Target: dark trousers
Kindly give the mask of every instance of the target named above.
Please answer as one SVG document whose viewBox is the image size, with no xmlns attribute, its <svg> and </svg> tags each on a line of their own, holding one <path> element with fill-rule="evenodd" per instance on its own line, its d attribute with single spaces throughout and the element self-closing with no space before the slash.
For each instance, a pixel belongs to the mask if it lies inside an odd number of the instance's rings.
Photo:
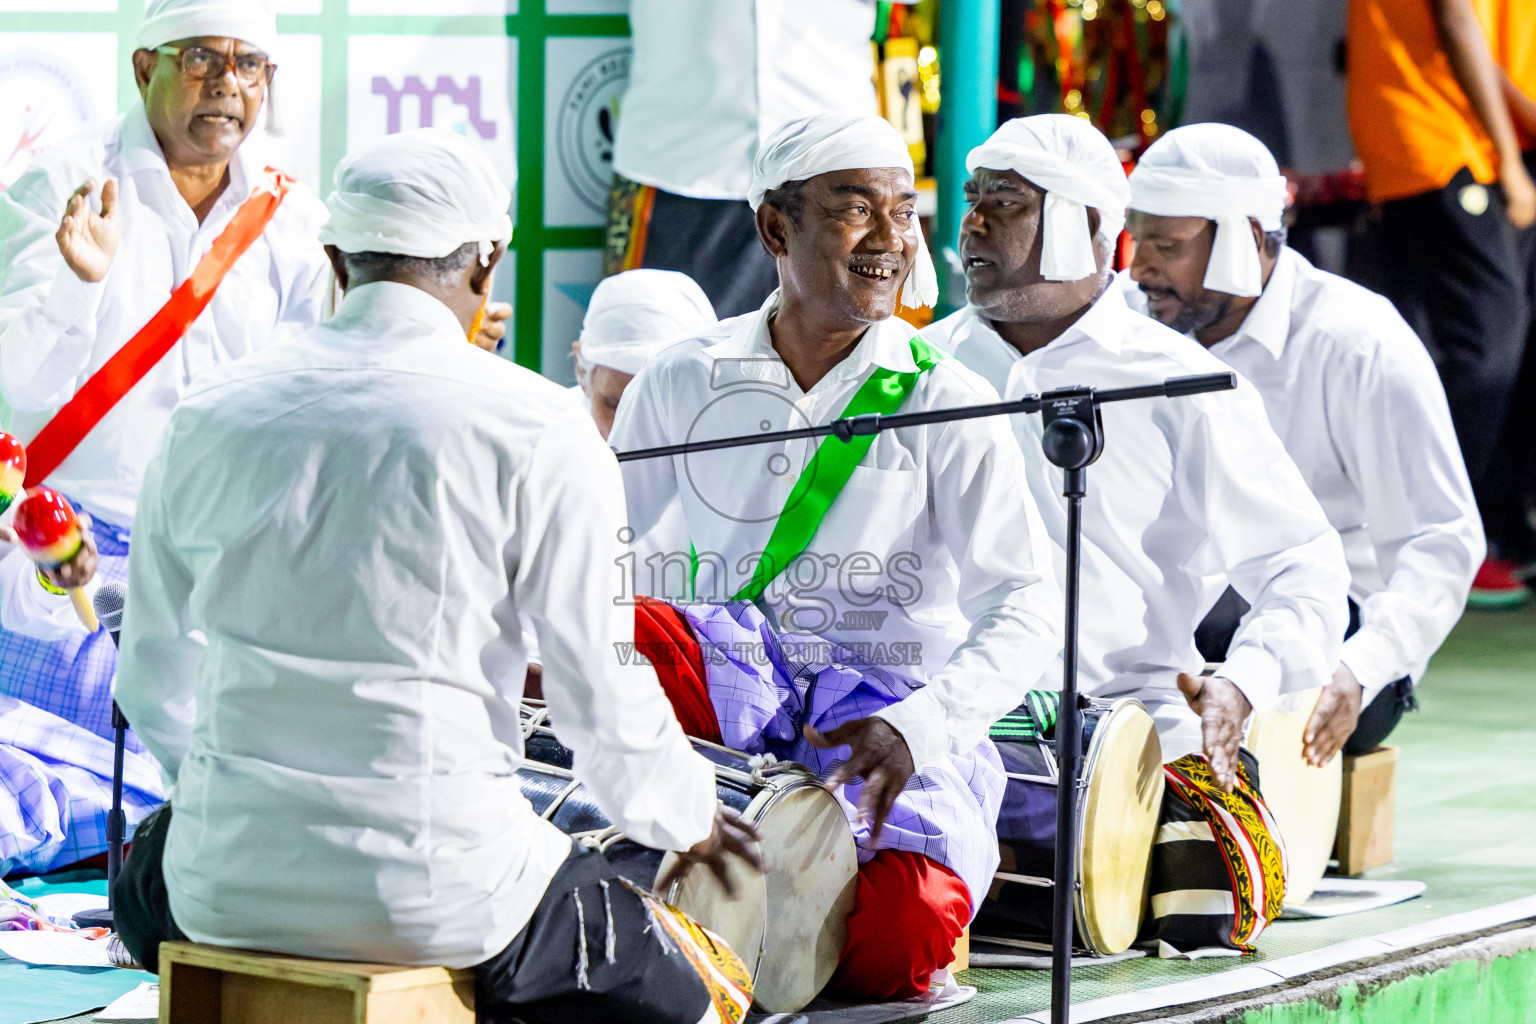
<svg viewBox="0 0 1536 1024">
<path fill-rule="evenodd" d="M 566 1024 L 573 1021 L 624 1021 L 639 1024 L 696 1024 L 711 1005 L 711 995 L 684 951 L 664 948 L 640 897 L 623 882 L 600 852 L 575 846 L 570 856 L 556 872 L 528 923 L 503 951 L 476 967 L 477 1019 L 484 1024 Z M 161 941 L 187 941 L 171 914 L 161 867 L 172 812 L 168 803 L 143 820 L 113 891 L 115 928 L 128 951 L 154 973 Z M 612 964 L 606 954 L 610 934 L 615 945 Z M 585 949 L 585 977 L 579 966 Z"/>
<path fill-rule="evenodd" d="M 1480 499 L 1484 497 L 1524 351 L 1529 324 L 1526 274 L 1522 270 L 1517 232 L 1508 221 L 1502 191 L 1496 186 L 1478 186 L 1464 168 L 1443 189 L 1383 204 L 1381 226 L 1389 295 L 1407 321 L 1419 331 L 1439 368 L 1467 469 Z"/>
<path fill-rule="evenodd" d="M 1536 225 L 1519 233 L 1517 250 L 1527 298 L 1528 319 L 1524 357 L 1514 384 L 1504 428 L 1485 479 L 1480 483 L 1478 499 L 1490 545 L 1501 555 L 1523 565 L 1536 562 L 1536 531 L 1529 520 L 1529 511 L 1536 496 Z M 1526 167 L 1536 176 L 1536 149 L 1525 154 Z"/>
<path fill-rule="evenodd" d="M 753 212 L 746 201 L 695 199 L 639 184 L 616 175 L 610 194 L 607 218 L 604 275 L 642 268 L 679 271 L 693 278 L 708 296 L 717 316 L 722 319 L 756 311 L 778 285 L 776 264 L 760 243 Z"/>
<path fill-rule="evenodd" d="M 1363 709 L 1356 727 L 1343 748 L 1345 755 L 1354 756 L 1368 752 L 1381 744 L 1395 728 L 1405 712 L 1417 709 L 1412 680 L 1405 677 L 1385 686 L 1373 701 Z M 1223 661 L 1243 617 L 1251 607 L 1236 591 L 1228 587 L 1196 630 L 1196 645 L 1202 656 L 1211 663 Z M 1350 598 L 1349 603 L 1350 617 L 1345 639 L 1358 631 L 1360 624 L 1358 605 Z"/>
</svg>

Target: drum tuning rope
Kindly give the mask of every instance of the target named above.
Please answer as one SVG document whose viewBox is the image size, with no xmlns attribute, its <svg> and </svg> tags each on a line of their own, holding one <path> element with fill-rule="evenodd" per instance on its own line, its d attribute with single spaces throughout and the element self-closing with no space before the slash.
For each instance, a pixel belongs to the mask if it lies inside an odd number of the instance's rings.
<svg viewBox="0 0 1536 1024">
<path fill-rule="evenodd" d="M 751 770 L 751 780 L 758 785 L 765 785 L 767 774 L 774 774 L 773 770 L 778 764 L 778 758 L 771 753 L 762 753 L 753 755 L 746 760 Z"/>
</svg>

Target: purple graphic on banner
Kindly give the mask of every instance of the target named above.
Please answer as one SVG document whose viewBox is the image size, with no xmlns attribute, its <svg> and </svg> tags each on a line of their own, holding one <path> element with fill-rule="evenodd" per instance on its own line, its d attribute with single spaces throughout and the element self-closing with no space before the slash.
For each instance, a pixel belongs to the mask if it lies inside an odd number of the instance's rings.
<svg viewBox="0 0 1536 1024">
<path fill-rule="evenodd" d="M 372 79 L 371 93 L 385 98 L 388 104 L 387 131 L 391 135 L 402 130 L 402 101 L 407 96 L 415 96 L 418 102 L 419 117 L 417 126 L 427 128 L 434 127 L 434 105 L 437 98 L 443 96 L 465 109 L 469 124 L 482 139 L 493 140 L 497 135 L 497 124 L 483 117 L 481 105 L 481 77 L 471 75 L 462 88 L 450 77 L 439 75 L 430 89 L 419 76 L 411 75 L 405 78 L 403 85 L 397 88 L 387 77 L 377 76 Z"/>
</svg>

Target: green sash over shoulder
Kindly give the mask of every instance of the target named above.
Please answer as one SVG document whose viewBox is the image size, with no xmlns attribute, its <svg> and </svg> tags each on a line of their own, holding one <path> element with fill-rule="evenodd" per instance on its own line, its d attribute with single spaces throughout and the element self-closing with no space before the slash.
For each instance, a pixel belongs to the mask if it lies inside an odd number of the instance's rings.
<svg viewBox="0 0 1536 1024">
<path fill-rule="evenodd" d="M 773 580 L 807 549 L 822 521 L 874 441 L 874 435 L 862 435 L 845 442 L 831 436 L 824 438 L 792 489 L 770 535 L 765 550 L 748 581 L 731 599 L 755 601 Z M 838 418 L 870 414 L 891 415 L 906 401 L 920 376 L 949 356 L 916 334 L 909 341 L 917 372 L 900 372 L 878 367 L 854 394 Z M 697 574 L 697 557 L 695 552 L 692 569 Z"/>
</svg>

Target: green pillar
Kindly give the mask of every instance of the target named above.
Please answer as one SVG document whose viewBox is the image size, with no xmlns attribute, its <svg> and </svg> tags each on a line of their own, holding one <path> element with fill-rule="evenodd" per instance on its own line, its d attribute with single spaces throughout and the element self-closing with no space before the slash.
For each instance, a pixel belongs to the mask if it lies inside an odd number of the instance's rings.
<svg viewBox="0 0 1536 1024">
<path fill-rule="evenodd" d="M 944 252 L 957 246 L 960 222 L 965 212 L 963 186 L 968 176 L 965 167 L 966 154 L 990 135 L 995 128 L 1000 14 L 999 0 L 941 0 L 939 33 L 941 88 L 935 172 L 938 194 L 935 248 L 941 287 L 940 305 L 936 313 L 942 314 L 964 304 L 963 282 L 952 273 Z"/>
</svg>

